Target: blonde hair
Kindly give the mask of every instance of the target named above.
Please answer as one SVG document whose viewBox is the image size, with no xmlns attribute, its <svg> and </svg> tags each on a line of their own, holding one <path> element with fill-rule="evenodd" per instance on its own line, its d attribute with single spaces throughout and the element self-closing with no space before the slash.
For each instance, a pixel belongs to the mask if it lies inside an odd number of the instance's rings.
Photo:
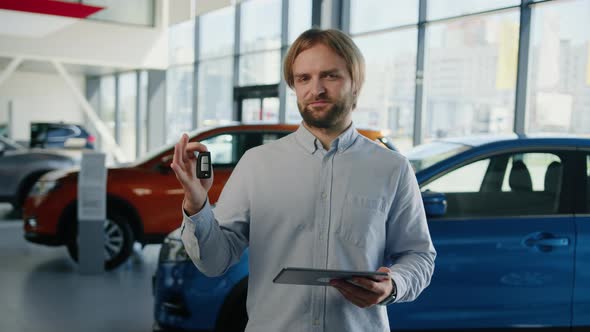
<svg viewBox="0 0 590 332">
<path fill-rule="evenodd" d="M 283 68 L 283 72 L 285 80 L 289 87 L 294 88 L 294 82 L 293 65 L 297 56 L 304 51 L 309 49 L 318 44 L 323 44 L 345 60 L 347 68 L 352 80 L 354 96 L 353 105 L 356 106 L 356 101 L 364 82 L 365 74 L 365 63 L 364 58 L 360 50 L 349 36 L 339 30 L 331 29 L 323 30 L 314 28 L 304 32 L 294 41 L 284 59 Z"/>
</svg>

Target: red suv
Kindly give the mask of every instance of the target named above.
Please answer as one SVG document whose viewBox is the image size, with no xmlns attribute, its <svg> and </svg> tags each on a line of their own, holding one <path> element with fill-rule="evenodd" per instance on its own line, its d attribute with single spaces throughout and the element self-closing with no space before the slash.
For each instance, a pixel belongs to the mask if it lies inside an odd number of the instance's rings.
<svg viewBox="0 0 590 332">
<path fill-rule="evenodd" d="M 105 240 L 105 269 L 112 269 L 124 262 L 132 252 L 134 241 L 143 244 L 160 243 L 166 235 L 178 227 L 181 222 L 181 204 L 183 197 L 183 191 L 170 167 L 173 151 L 173 145 L 169 145 L 129 166 L 109 169 L 107 179 L 107 219 L 104 224 Z M 37 182 L 26 200 L 23 213 L 25 237 L 30 242 L 53 246 L 66 245 L 73 259 L 77 261 L 77 186 L 78 174 L 77 170 L 49 172 Z M 216 202 L 233 169 L 244 152 L 251 148 L 280 138 L 295 131 L 298 125 L 238 125 L 223 127 L 192 133 L 190 140 L 204 143 L 211 152 L 214 171 L 214 183 L 208 195 L 212 205 Z M 389 139 L 383 136 L 380 131 L 359 130 L 360 133 L 387 148 L 393 149 Z"/>
</svg>

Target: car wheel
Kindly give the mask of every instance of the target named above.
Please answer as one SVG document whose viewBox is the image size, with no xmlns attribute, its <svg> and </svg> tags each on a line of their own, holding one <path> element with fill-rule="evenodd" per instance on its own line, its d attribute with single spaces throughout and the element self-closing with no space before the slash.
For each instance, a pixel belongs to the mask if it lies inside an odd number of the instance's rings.
<svg viewBox="0 0 590 332">
<path fill-rule="evenodd" d="M 129 223 L 125 217 L 116 213 L 108 211 L 107 218 L 103 223 L 104 239 L 104 254 L 105 262 L 104 266 L 106 270 L 111 270 L 117 267 L 126 261 L 130 256 L 133 250 L 134 238 L 134 234 Z M 70 255 L 75 261 L 78 261 L 78 239 L 77 230 L 69 234 L 73 234 L 67 242 L 67 248 Z"/>
<path fill-rule="evenodd" d="M 244 278 L 235 286 L 227 297 L 222 307 L 218 316 L 215 331 L 220 332 L 241 332 L 245 330 L 248 320 L 246 305 L 248 282 L 248 278 Z"/>
</svg>

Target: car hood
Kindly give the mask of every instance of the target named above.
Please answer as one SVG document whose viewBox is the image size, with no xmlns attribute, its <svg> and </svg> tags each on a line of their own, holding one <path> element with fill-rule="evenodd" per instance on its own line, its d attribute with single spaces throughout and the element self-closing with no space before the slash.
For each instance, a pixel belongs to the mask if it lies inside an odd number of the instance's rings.
<svg viewBox="0 0 590 332">
<path fill-rule="evenodd" d="M 53 149 L 41 149 L 35 148 L 33 149 L 24 149 L 4 151 L 6 152 L 2 156 L 15 156 L 31 154 L 36 155 L 40 155 L 60 157 L 65 157 L 70 159 L 79 164 L 81 160 L 81 155 L 82 155 L 80 150 Z"/>
<path fill-rule="evenodd" d="M 42 176 L 41 180 L 46 181 L 56 181 L 68 177 L 76 177 L 80 171 L 80 166 L 77 166 L 66 169 L 57 170 L 49 172 Z M 109 173 L 114 172 L 118 172 L 128 170 L 132 168 L 130 163 L 121 164 L 116 166 L 111 167 L 107 167 Z"/>
</svg>

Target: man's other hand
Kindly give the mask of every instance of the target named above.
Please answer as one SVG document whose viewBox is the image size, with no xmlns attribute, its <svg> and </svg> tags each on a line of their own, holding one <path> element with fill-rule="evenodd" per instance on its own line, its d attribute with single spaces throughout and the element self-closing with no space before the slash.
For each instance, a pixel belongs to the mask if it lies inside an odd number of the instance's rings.
<svg viewBox="0 0 590 332">
<path fill-rule="evenodd" d="M 385 300 L 391 293 L 393 289 L 393 283 L 391 277 L 382 278 L 384 279 L 377 281 L 372 279 L 363 277 L 356 277 L 349 281 L 340 279 L 335 279 L 330 281 L 330 285 L 334 287 L 348 300 L 357 306 L 363 308 L 369 308 Z M 390 269 L 386 267 L 381 267 L 376 271 L 390 273 Z"/>
</svg>

